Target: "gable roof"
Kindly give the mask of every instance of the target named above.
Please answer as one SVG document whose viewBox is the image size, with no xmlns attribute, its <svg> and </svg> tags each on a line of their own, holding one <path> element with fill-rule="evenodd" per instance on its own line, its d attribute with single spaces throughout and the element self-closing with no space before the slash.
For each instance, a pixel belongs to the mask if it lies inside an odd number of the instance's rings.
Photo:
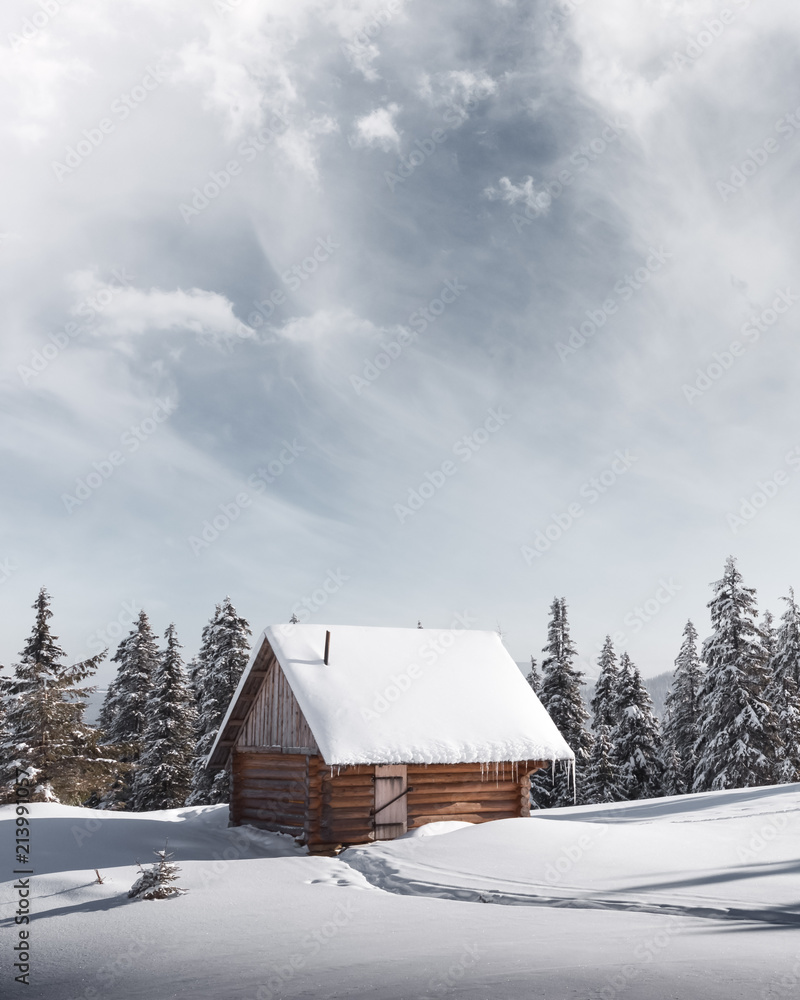
<svg viewBox="0 0 800 1000">
<path fill-rule="evenodd" d="M 227 756 L 231 734 L 220 744 L 229 722 L 245 717 L 255 687 L 251 673 L 258 662 L 262 678 L 266 652 L 273 651 L 327 764 L 500 762 L 518 760 L 574 760 L 572 752 L 495 632 L 486 631 L 309 625 L 271 625 L 261 635 L 226 714 L 208 760 L 221 766 Z M 331 632 L 329 664 L 323 662 L 327 630 Z"/>
</svg>

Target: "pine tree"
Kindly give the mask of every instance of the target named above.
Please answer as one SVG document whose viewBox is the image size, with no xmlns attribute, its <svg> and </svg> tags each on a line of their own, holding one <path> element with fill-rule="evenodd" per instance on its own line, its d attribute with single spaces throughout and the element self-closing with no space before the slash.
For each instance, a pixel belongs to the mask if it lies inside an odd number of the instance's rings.
<svg viewBox="0 0 800 1000">
<path fill-rule="evenodd" d="M 599 674 L 590 704 L 593 712 L 592 727 L 596 733 L 601 725 L 613 729 L 618 720 L 618 672 L 617 659 L 611 639 L 607 634 L 598 660 Z"/>
<path fill-rule="evenodd" d="M 540 700 L 567 743 L 575 754 L 576 774 L 580 772 L 588 759 L 591 746 L 591 737 L 585 727 L 589 717 L 581 696 L 582 673 L 573 666 L 577 653 L 570 635 L 565 598 L 553 598 L 547 644 L 542 651 L 546 654 L 543 661 Z M 568 769 L 555 771 L 548 789 L 545 775 L 539 782 L 533 779 L 539 804 L 553 806 L 572 805 L 574 798 Z"/>
<path fill-rule="evenodd" d="M 682 644 L 675 662 L 672 684 L 665 701 L 665 718 L 663 730 L 665 777 L 665 790 L 667 794 L 683 794 L 692 790 L 695 774 L 695 747 L 699 733 L 700 694 L 703 673 L 697 649 L 697 631 L 690 620 L 684 628 Z"/>
<path fill-rule="evenodd" d="M 584 786 L 584 801 L 593 804 L 601 804 L 622 800 L 624 796 L 619 784 L 619 767 L 615 757 L 611 740 L 611 731 L 608 726 L 601 724 L 595 732 L 592 747 L 585 771 Z"/>
<path fill-rule="evenodd" d="M 530 660 L 531 668 L 526 677 L 527 681 L 534 693 L 538 695 L 541 689 L 541 678 L 537 669 L 536 659 L 531 655 Z"/>
<path fill-rule="evenodd" d="M 93 688 L 81 684 L 95 672 L 106 651 L 71 666 L 62 662 L 65 654 L 50 631 L 50 595 L 42 587 L 33 606 L 36 612 L 35 623 L 10 683 L 6 702 L 8 735 L 2 751 L 2 782 L 5 798 L 10 799 L 17 769 L 24 770 L 37 781 L 33 794 L 34 800 L 80 802 L 88 792 L 84 785 L 104 769 L 105 761 L 99 761 L 92 729 L 83 720 L 87 699 Z"/>
<path fill-rule="evenodd" d="M 795 601 L 794 590 L 790 588 L 788 597 L 781 598 L 787 605 L 776 632 L 773 669 L 775 673 L 783 677 L 791 677 L 798 688 L 800 688 L 800 608 Z"/>
<path fill-rule="evenodd" d="M 107 753 L 112 754 L 120 764 L 109 787 L 88 804 L 101 808 L 123 809 L 131 796 L 136 763 L 142 752 L 148 702 L 154 674 L 158 664 L 159 653 L 156 640 L 146 613 L 141 611 L 134 627 L 126 638 L 120 643 L 112 661 L 118 663 L 117 674 L 109 686 L 98 719 L 104 738 Z"/>
<path fill-rule="evenodd" d="M 3 787 L 5 783 L 5 772 L 10 763 L 10 758 L 12 754 L 12 737 L 9 719 L 9 712 L 11 705 L 11 699 L 13 683 L 10 677 L 0 674 L 0 802 L 3 802 Z"/>
<path fill-rule="evenodd" d="M 140 863 L 139 868 L 140 876 L 128 892 L 128 898 L 134 898 L 148 900 L 164 899 L 184 894 L 189 891 L 174 884 L 181 869 L 172 859 L 173 855 L 165 850 L 154 851 L 158 858 L 158 862 L 152 864 L 150 869 L 145 869 Z"/>
<path fill-rule="evenodd" d="M 770 665 L 776 653 L 777 645 L 777 637 L 773 613 L 769 610 L 765 610 L 759 629 L 761 640 L 761 645 L 764 652 L 767 665 Z"/>
<path fill-rule="evenodd" d="M 147 719 L 143 738 L 144 746 L 134 778 L 131 800 L 132 808 L 139 811 L 177 808 L 185 804 L 191 781 L 191 764 L 196 718 L 174 624 L 170 624 L 165 633 L 166 644 L 154 673 L 153 682 L 147 709 Z"/>
<path fill-rule="evenodd" d="M 197 658 L 196 686 L 199 693 L 197 741 L 192 766 L 192 787 L 188 805 L 227 803 L 230 797 L 230 780 L 228 772 L 223 769 L 213 772 L 204 766 L 249 657 L 249 640 L 251 630 L 246 620 L 238 615 L 228 596 L 216 607 L 214 616 L 203 629 L 201 648 Z"/>
<path fill-rule="evenodd" d="M 626 652 L 621 655 L 618 679 L 619 719 L 611 734 L 614 756 L 618 763 L 618 778 L 621 791 L 626 799 L 650 798 L 662 794 L 662 775 L 661 744 L 657 721 L 653 712 L 651 699 L 642 681 L 639 671 Z"/>
<path fill-rule="evenodd" d="M 800 781 L 800 694 L 793 679 L 791 675 L 784 677 L 775 677 L 768 686 L 766 697 L 775 710 L 779 741 L 779 747 L 776 756 L 776 780 L 781 783 L 789 783 Z"/>
<path fill-rule="evenodd" d="M 780 749 L 776 714 L 765 697 L 768 680 L 766 656 L 756 622 L 757 613 L 754 589 L 745 586 L 734 558 L 728 557 L 722 579 L 713 584 L 714 596 L 709 603 L 713 633 L 703 644 L 703 659 L 706 667 L 700 698 L 700 726 L 696 749 L 696 767 L 693 791 L 746 787 L 771 783 L 775 780 Z"/>
<path fill-rule="evenodd" d="M 687 787 L 685 780 L 683 763 L 679 757 L 673 743 L 665 740 L 662 735 L 662 748 L 661 757 L 663 770 L 662 781 L 664 795 L 673 795 L 684 794 L 691 790 L 691 786 Z"/>
<path fill-rule="evenodd" d="M 99 721 L 109 743 L 130 745 L 130 759 L 136 760 L 141 752 L 143 736 L 146 723 L 148 697 L 159 656 L 156 639 L 152 631 L 148 617 L 144 611 L 140 611 L 136 624 L 130 633 L 120 644 L 111 661 L 118 664 L 117 675 L 109 687 L 101 709 Z"/>
<path fill-rule="evenodd" d="M 795 602 L 794 593 L 790 587 L 789 597 L 782 598 L 787 607 L 775 632 L 768 667 L 770 677 L 765 696 L 775 711 L 780 744 L 776 759 L 776 778 L 783 783 L 800 780 L 800 696 L 798 692 L 798 678 L 800 674 L 800 610 Z"/>
</svg>

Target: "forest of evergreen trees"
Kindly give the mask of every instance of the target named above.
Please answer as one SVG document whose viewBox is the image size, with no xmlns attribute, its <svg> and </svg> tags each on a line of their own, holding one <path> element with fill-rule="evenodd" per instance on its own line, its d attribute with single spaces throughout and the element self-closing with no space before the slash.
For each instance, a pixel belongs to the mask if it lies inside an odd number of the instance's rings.
<svg viewBox="0 0 800 1000">
<path fill-rule="evenodd" d="M 249 657 L 250 628 L 226 596 L 204 628 L 199 654 L 186 668 L 174 624 L 167 628 L 161 649 L 144 610 L 112 656 L 118 670 L 104 697 L 97 727 L 83 721 L 87 700 L 94 689 L 85 684 L 106 654 L 102 653 L 70 667 L 50 630 L 50 597 L 42 588 L 35 603 L 35 624 L 11 678 L 0 678 L 0 767 L 2 771 L 2 801 L 10 801 L 18 769 L 35 779 L 34 801 L 60 801 L 67 804 L 142 811 L 227 802 L 229 797 L 228 773 L 204 768 L 205 759 Z"/>
<path fill-rule="evenodd" d="M 800 774 L 800 610 L 790 589 L 778 622 L 768 611 L 758 623 L 755 590 L 746 586 L 731 556 L 709 602 L 712 632 L 699 649 L 698 633 L 690 620 L 683 631 L 662 726 L 657 720 L 637 666 L 625 651 L 618 657 L 608 637 L 598 659 L 599 674 L 588 712 L 581 695 L 584 675 L 573 666 L 578 654 L 571 639 L 565 598 L 553 599 L 541 673 L 532 657 L 528 680 L 576 755 L 577 803 L 603 803 L 673 794 L 797 781 Z M 144 611 L 111 658 L 118 670 L 107 691 L 96 727 L 85 723 L 84 714 L 91 687 L 87 684 L 106 652 L 70 666 L 50 629 L 50 597 L 42 588 L 34 604 L 35 624 L 10 677 L 0 675 L 0 801 L 12 801 L 14 780 L 20 769 L 37 781 L 33 800 L 141 811 L 228 802 L 230 789 L 227 771 L 209 772 L 203 765 L 249 656 L 250 627 L 226 597 L 203 630 L 198 656 L 185 667 L 174 624 L 167 628 L 161 646 Z M 573 804 L 572 776 L 560 769 L 537 772 L 532 783 L 532 799 L 539 809 Z"/>
<path fill-rule="evenodd" d="M 618 657 L 608 636 L 598 659 L 599 675 L 588 712 L 580 695 L 584 675 L 573 666 L 577 653 L 570 636 L 565 600 L 556 598 L 551 605 L 549 631 L 540 674 L 532 657 L 528 680 L 576 755 L 576 789 L 567 770 L 539 771 L 532 782 L 533 802 L 540 808 L 573 804 L 573 793 L 580 805 L 797 781 L 800 775 L 800 612 L 792 590 L 782 600 L 785 607 L 778 624 L 768 611 L 758 623 L 755 589 L 745 586 L 734 557 L 729 558 L 709 604 L 712 633 L 698 649 L 698 634 L 692 621 L 686 623 L 667 699 L 663 725 L 659 725 L 638 669 L 626 651 Z"/>
</svg>

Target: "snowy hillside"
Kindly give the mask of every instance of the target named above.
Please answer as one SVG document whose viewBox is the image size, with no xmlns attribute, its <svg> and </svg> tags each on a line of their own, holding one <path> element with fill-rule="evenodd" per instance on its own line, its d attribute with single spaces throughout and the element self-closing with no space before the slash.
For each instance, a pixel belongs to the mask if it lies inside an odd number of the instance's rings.
<svg viewBox="0 0 800 1000">
<path fill-rule="evenodd" d="M 800 982 L 800 863 L 800 789 L 786 786 L 560 810 L 478 826 L 438 823 L 397 841 L 347 851 L 339 858 L 307 857 L 289 838 L 228 826 L 225 806 L 129 815 L 42 804 L 32 806 L 31 983 L 25 996 L 55 1000 L 211 998 L 371 997 L 380 1000 L 434 996 L 615 998 L 789 996 L 783 983 Z M 166 840 L 183 870 L 179 882 L 188 895 L 154 903 L 126 898 L 137 873 L 134 861 L 150 862 Z M 13 923 L 18 891 L 11 880 L 4 883 L 1 910 L 7 961 L 19 927 Z M 13 842 L 14 809 L 0 810 L 1 842 Z M 95 867 L 106 881 L 97 885 Z"/>
</svg>

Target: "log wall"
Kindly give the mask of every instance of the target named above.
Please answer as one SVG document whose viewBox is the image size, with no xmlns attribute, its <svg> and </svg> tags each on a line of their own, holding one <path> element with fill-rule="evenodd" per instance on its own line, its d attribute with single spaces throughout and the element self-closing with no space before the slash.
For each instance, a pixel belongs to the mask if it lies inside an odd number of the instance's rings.
<svg viewBox="0 0 800 1000">
<path fill-rule="evenodd" d="M 232 825 L 246 824 L 274 832 L 286 833 L 304 839 L 309 800 L 309 777 L 310 759 L 308 755 L 235 751 L 232 756 L 232 791 L 230 817 Z"/>
<path fill-rule="evenodd" d="M 362 765 L 343 768 L 325 765 L 320 757 L 311 759 L 310 774 L 310 804 L 306 835 L 309 850 L 320 853 L 335 850 L 344 845 L 369 843 L 374 837 L 374 823 L 372 812 L 374 805 L 374 766 Z"/>
<path fill-rule="evenodd" d="M 233 791 L 231 806 L 231 824 L 246 824 L 295 836 L 314 853 L 331 853 L 345 846 L 368 843 L 375 839 L 375 765 L 340 767 L 325 765 L 319 755 L 249 751 L 235 751 L 232 760 Z M 407 765 L 407 822 L 410 830 L 430 822 L 455 820 L 475 823 L 530 815 L 530 774 L 547 762 L 523 762 L 500 764 Z"/>
<path fill-rule="evenodd" d="M 530 815 L 530 774 L 539 768 L 543 762 L 514 762 L 495 764 L 408 765 L 408 828 L 413 829 L 431 822 L 444 821 L 483 822 Z"/>
</svg>

